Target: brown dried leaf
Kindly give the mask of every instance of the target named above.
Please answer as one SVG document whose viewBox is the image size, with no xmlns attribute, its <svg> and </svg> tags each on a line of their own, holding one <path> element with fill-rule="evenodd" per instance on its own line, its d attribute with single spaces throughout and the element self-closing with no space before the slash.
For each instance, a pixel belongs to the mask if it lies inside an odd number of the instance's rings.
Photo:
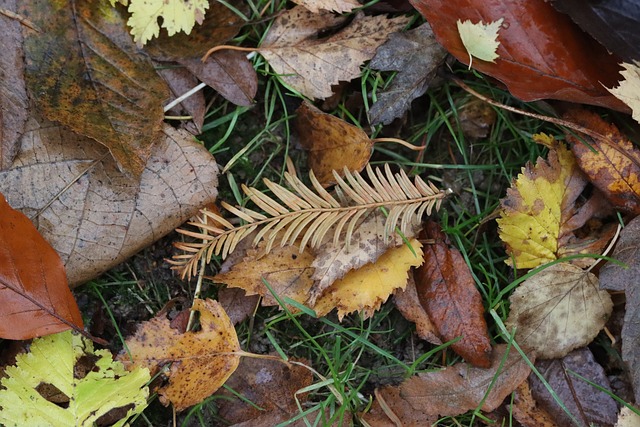
<svg viewBox="0 0 640 427">
<path fill-rule="evenodd" d="M 598 289 L 598 278 L 591 273 L 569 263 L 558 263 L 548 267 L 523 282 L 510 297 L 510 313 L 506 323 L 509 329 L 516 328 L 516 340 L 523 347 L 535 352 L 536 356 L 543 359 L 562 357 L 566 355 L 572 350 L 589 344 L 604 326 L 612 311 L 613 305 L 608 292 Z"/>
<path fill-rule="evenodd" d="M 316 39 L 316 30 L 323 28 L 328 28 L 337 20 L 329 18 L 330 13 L 314 14 L 298 6 L 278 16 L 258 51 L 263 55 L 270 65 L 285 83 L 309 98 L 326 98 L 332 95 L 331 85 L 336 84 L 340 81 L 348 81 L 361 75 L 360 64 L 374 56 L 376 50 L 387 38 L 389 34 L 402 28 L 410 21 L 408 17 L 387 18 L 383 16 L 368 16 L 358 15 L 348 26 L 327 39 Z"/>
<path fill-rule="evenodd" d="M 595 186 L 599 188 L 614 206 L 628 212 L 635 214 L 640 214 L 640 150 L 621 134 L 615 125 L 604 122 L 597 114 L 583 110 L 573 110 L 565 115 L 565 118 L 605 136 L 595 139 L 589 136 L 581 134 L 581 137 L 589 146 L 572 135 L 567 133 L 567 138 L 576 157 L 579 165 Z"/>
<path fill-rule="evenodd" d="M 332 115 L 324 113 L 312 105 L 305 101 L 301 105 L 296 112 L 296 126 L 302 147 L 309 151 L 308 162 L 316 177 L 323 186 L 327 187 L 336 183 L 333 171 L 340 171 L 341 175 L 345 167 L 349 170 L 360 172 L 367 164 L 372 152 L 373 143 L 363 130 Z"/>
<path fill-rule="evenodd" d="M 314 13 L 318 13 L 322 10 L 331 11 L 339 13 L 349 12 L 356 8 L 360 7 L 362 5 L 356 0 L 292 0 L 297 4 L 303 6 L 310 11 Z"/>
<path fill-rule="evenodd" d="M 126 352 L 121 353 L 118 358 L 125 366 L 139 366 L 146 367 L 152 372 L 156 372 L 169 363 L 171 368 L 165 373 L 170 382 L 158 390 L 161 402 L 165 405 L 172 404 L 176 410 L 180 411 L 200 402 L 215 392 L 229 377 L 236 370 L 241 356 L 228 353 L 241 351 L 235 330 L 224 310 L 216 301 L 195 299 L 193 308 L 200 312 L 201 331 L 181 333 L 171 328 L 169 320 L 162 316 L 140 324 L 135 335 L 127 339 L 126 344 L 133 360 L 130 360 Z"/>
<path fill-rule="evenodd" d="M 237 288 L 225 288 L 218 291 L 218 300 L 227 313 L 231 321 L 234 325 L 243 321 L 254 313 L 260 300 L 260 295 L 247 296 L 244 290 Z"/>
<path fill-rule="evenodd" d="M 414 279 L 414 275 L 410 274 L 408 280 L 406 289 L 397 291 L 394 297 L 394 302 L 398 310 L 403 316 L 407 320 L 416 324 L 416 332 L 419 337 L 433 344 L 439 345 L 443 342 L 437 335 L 437 330 L 426 311 L 419 300 Z"/>
<path fill-rule="evenodd" d="M 392 386 L 388 386 L 375 390 L 375 398 L 370 410 L 360 417 L 371 426 L 380 427 L 416 426 L 430 426 L 435 424 L 437 420 L 437 416 L 426 412 L 420 408 L 416 408 L 410 405 L 408 401 L 404 399 L 400 396 L 400 387 Z"/>
<path fill-rule="evenodd" d="M 21 140 L 21 151 L 10 169 L 0 173 L 0 189 L 15 208 L 20 210 L 35 223 L 39 231 L 61 256 L 71 285 L 78 285 L 107 270 L 169 232 L 196 213 L 201 206 L 214 200 L 217 193 L 217 167 L 211 155 L 185 131 L 178 131 L 168 126 L 147 164 L 138 184 L 119 172 L 115 163 L 109 157 L 107 150 L 88 138 L 79 136 L 62 127 L 41 119 L 31 119 Z"/>
<path fill-rule="evenodd" d="M 606 426 L 612 426 L 616 422 L 618 410 L 615 400 L 604 392 L 597 389 L 574 375 L 574 373 L 581 376 L 611 392 L 608 379 L 604 370 L 595 360 L 589 348 L 583 348 L 572 352 L 561 359 L 539 361 L 535 365 L 539 371 L 569 411 L 577 421 L 577 425 L 586 427 L 591 425 Z M 532 375 L 530 379 L 532 395 L 541 407 L 547 411 L 560 426 L 576 425 L 566 413 L 555 401 L 546 388 L 537 376 Z"/>
<path fill-rule="evenodd" d="M 299 413 L 296 400 L 304 406 L 308 393 L 297 393 L 301 389 L 312 384 L 313 378 L 311 371 L 299 365 L 288 365 L 281 361 L 244 358 L 235 373 L 227 380 L 226 385 L 236 393 L 224 389 L 215 395 L 220 397 L 218 405 L 218 415 L 231 424 L 250 423 L 251 426 L 274 426 L 290 419 Z M 302 419 L 290 425 L 302 427 L 306 425 Z M 252 405 L 238 398 L 238 394 L 249 400 Z M 303 359 L 298 363 L 307 363 Z M 263 409 L 257 409 L 255 405 Z M 307 418 L 312 419 L 313 415 Z"/>
<path fill-rule="evenodd" d="M 473 276 L 461 253 L 453 246 L 438 224 L 433 221 L 427 221 L 422 237 L 436 241 L 425 248 L 425 264 L 415 271 L 416 288 L 419 299 L 438 331 L 443 341 L 449 341 L 461 336 L 459 341 L 450 346 L 453 350 L 474 366 L 488 368 L 491 364 L 491 344 L 485 319 L 482 297 L 476 288 Z"/>
<path fill-rule="evenodd" d="M 492 411 L 500 405 L 506 396 L 513 392 L 527 377 L 531 369 L 514 348 L 510 348 L 503 365 L 502 363 L 507 349 L 506 344 L 496 346 L 493 350 L 491 367 L 487 369 L 474 367 L 464 363 L 459 363 L 439 371 L 424 373 L 410 378 L 400 385 L 400 396 L 404 399 L 413 407 L 426 413 L 442 416 L 455 416 L 476 408 L 482 403 L 481 410 L 486 411 Z"/>
<path fill-rule="evenodd" d="M 552 416 L 545 410 L 539 406 L 533 398 L 528 382 L 525 381 L 515 390 L 513 403 L 510 407 L 510 412 L 515 420 L 524 427 L 559 427 Z"/>
<path fill-rule="evenodd" d="M 191 116 L 191 122 L 181 122 L 190 133 L 197 135 L 201 133 L 206 108 L 204 95 L 202 91 L 198 91 L 165 113 L 169 116 Z M 169 66 L 156 62 L 159 74 L 164 79 L 171 91 L 174 99 L 182 95 L 198 85 L 198 80 L 189 71 L 184 68 L 177 68 Z"/>
<path fill-rule="evenodd" d="M 90 2 L 70 0 L 36 0 L 22 3 L 18 11 L 36 24 L 41 32 L 29 32 L 24 41 L 27 85 L 38 108 L 47 118 L 68 126 L 75 132 L 89 137 L 108 147 L 121 170 L 137 178 L 142 174 L 155 143 L 162 140 L 163 101 L 168 97 L 168 90 L 147 56 L 140 54 L 127 29 L 119 8 L 114 8 L 105 2 Z"/>
</svg>

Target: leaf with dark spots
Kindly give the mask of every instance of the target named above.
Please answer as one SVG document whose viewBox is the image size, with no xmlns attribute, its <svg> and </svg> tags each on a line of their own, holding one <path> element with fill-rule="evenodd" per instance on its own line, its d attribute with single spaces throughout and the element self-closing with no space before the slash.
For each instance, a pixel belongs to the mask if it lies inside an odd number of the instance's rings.
<svg viewBox="0 0 640 427">
<path fill-rule="evenodd" d="M 39 109 L 48 119 L 59 122 L 80 134 L 91 138 L 108 147 L 121 170 L 137 178 L 141 175 L 155 143 L 162 139 L 163 102 L 168 96 L 166 85 L 157 74 L 149 58 L 139 52 L 127 30 L 124 19 L 117 8 L 113 8 L 106 2 L 91 2 L 71 0 L 36 0 L 22 3 L 18 12 L 27 16 L 42 30 L 25 36 L 26 79 L 29 90 Z"/>
<path fill-rule="evenodd" d="M 460 336 L 460 340 L 452 344 L 451 348 L 468 362 L 475 366 L 487 368 L 491 363 L 491 345 L 486 322 L 484 318 L 484 308 L 481 295 L 476 288 L 473 276 L 461 253 L 453 247 L 439 225 L 433 221 L 428 221 L 422 236 L 427 239 L 433 239 L 436 243 L 424 245 L 425 263 L 415 271 L 416 288 L 421 304 L 426 310 L 431 320 L 435 325 L 443 341 L 450 341 Z"/>
</svg>

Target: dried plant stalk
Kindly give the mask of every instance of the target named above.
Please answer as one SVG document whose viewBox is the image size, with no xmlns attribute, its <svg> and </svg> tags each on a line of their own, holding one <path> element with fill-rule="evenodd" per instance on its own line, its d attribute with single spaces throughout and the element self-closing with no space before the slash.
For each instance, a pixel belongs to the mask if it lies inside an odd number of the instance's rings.
<svg viewBox="0 0 640 427">
<path fill-rule="evenodd" d="M 174 245 L 185 253 L 175 256 L 170 262 L 182 272 L 182 277 L 196 275 L 199 261 L 204 256 L 208 263 L 213 255 L 220 255 L 224 258 L 233 251 L 239 242 L 253 232 L 258 231 L 253 241 L 254 246 L 265 240 L 267 253 L 278 238 L 281 246 L 292 244 L 301 237 L 300 249 L 319 246 L 330 229 L 333 234 L 333 244 L 338 245 L 342 238 L 347 248 L 359 218 L 374 209 L 385 207 L 388 212 L 384 230 L 385 241 L 398 226 L 404 234 L 413 223 L 419 222 L 424 214 L 430 215 L 434 207 L 437 211 L 447 193 L 416 176 L 413 183 L 403 171 L 394 175 L 388 165 L 384 165 L 384 173 L 379 169 L 373 170 L 368 164 L 366 170 L 370 184 L 357 172 L 344 171 L 344 179 L 334 170 L 334 176 L 337 182 L 336 189 L 345 196 L 346 202 L 340 202 L 326 191 L 310 171 L 310 179 L 314 192 L 297 177 L 285 172 L 285 179 L 292 191 L 267 179 L 263 181 L 278 199 L 278 201 L 253 188 L 242 185 L 243 191 L 265 214 L 246 208 L 234 207 L 224 202 L 220 204 L 235 216 L 246 222 L 242 225 L 235 226 L 220 216 L 207 210 L 201 212 L 210 219 L 205 222 L 205 217 L 189 224 L 199 227 L 200 232 L 178 229 L 180 233 L 200 240 L 197 242 L 178 242 Z"/>
</svg>

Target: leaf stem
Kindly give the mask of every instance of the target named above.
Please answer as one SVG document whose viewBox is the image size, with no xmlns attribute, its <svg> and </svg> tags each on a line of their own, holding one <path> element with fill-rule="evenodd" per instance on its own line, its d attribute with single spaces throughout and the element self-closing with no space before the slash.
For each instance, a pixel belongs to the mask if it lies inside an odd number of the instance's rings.
<svg viewBox="0 0 640 427">
<path fill-rule="evenodd" d="M 387 142 L 396 143 L 406 147 L 414 151 L 419 151 L 423 150 L 426 146 L 427 145 L 417 146 L 412 144 L 404 140 L 396 138 L 387 137 L 385 138 L 377 138 L 370 140 L 374 143 L 383 142 Z"/>
<path fill-rule="evenodd" d="M 256 48 L 250 48 L 228 45 L 218 45 L 208 50 L 200 61 L 204 62 L 214 53 L 221 50 L 232 50 L 246 52 L 253 52 L 259 50 Z"/>
</svg>

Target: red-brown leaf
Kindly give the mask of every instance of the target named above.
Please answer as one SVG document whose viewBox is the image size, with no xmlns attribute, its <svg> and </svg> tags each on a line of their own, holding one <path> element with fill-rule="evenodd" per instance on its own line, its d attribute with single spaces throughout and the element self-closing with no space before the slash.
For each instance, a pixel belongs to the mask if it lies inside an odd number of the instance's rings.
<svg viewBox="0 0 640 427">
<path fill-rule="evenodd" d="M 54 333 L 66 330 L 75 325 L 79 328 L 83 327 L 81 315 L 67 283 L 66 274 L 59 256 L 41 236 L 26 216 L 10 207 L 0 193 L 0 337 L 8 339 L 21 340 Z"/>
<path fill-rule="evenodd" d="M 415 277 L 419 299 L 445 342 L 460 337 L 462 338 L 451 346 L 453 350 L 474 366 L 488 368 L 491 363 L 491 346 L 484 314 L 482 299 L 476 288 L 472 275 L 460 252 L 455 248 L 450 246 L 449 241 L 436 222 L 430 221 L 425 226 L 424 232 L 426 239 L 434 239 L 436 243 L 424 246 L 425 262 L 416 272 Z"/>
<path fill-rule="evenodd" d="M 473 67 L 504 82 L 513 94 L 525 101 L 547 98 L 597 105 L 624 111 L 629 109 L 608 93 L 604 86 L 611 87 L 616 86 L 619 75 L 618 59 L 608 52 L 573 23 L 569 17 L 558 12 L 545 0 L 515 0 L 506 2 L 501 0 L 410 0 L 431 25 L 438 40 L 461 62 L 469 64 L 469 56 L 462 43 L 456 24 L 457 20 L 488 23 L 504 19 L 497 38 L 500 43 L 497 52 L 499 56 L 494 63 L 478 60 L 473 61 Z"/>
</svg>

